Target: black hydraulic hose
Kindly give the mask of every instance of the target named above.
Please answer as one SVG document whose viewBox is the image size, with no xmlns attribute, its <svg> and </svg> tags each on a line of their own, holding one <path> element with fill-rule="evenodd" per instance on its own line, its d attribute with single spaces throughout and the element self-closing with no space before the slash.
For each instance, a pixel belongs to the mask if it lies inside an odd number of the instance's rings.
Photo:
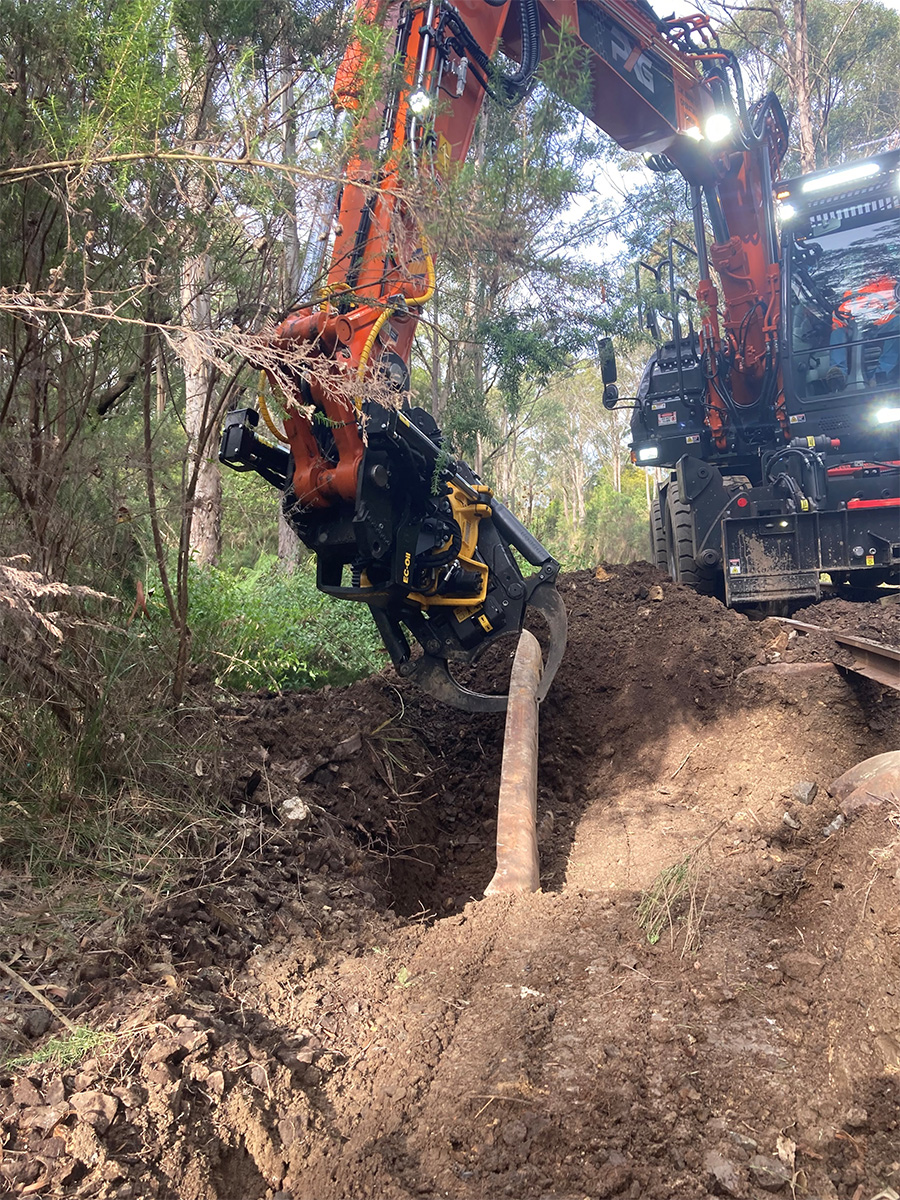
<svg viewBox="0 0 900 1200">
<path fill-rule="evenodd" d="M 458 12 L 453 9 L 445 10 L 440 23 L 450 29 L 466 55 L 477 69 L 472 72 L 490 96 L 504 106 L 513 107 L 523 99 L 531 85 L 540 62 L 541 50 L 540 19 L 537 0 L 520 0 L 520 21 L 522 45 L 522 59 L 518 70 L 507 75 L 497 70 L 487 54 L 474 37 Z"/>
<path fill-rule="evenodd" d="M 416 555 L 416 565 L 421 568 L 436 568 L 447 564 L 457 557 L 462 545 L 462 534 L 456 522 L 442 521 L 441 523 L 445 539 L 451 543 L 446 549 L 427 554 Z"/>
</svg>

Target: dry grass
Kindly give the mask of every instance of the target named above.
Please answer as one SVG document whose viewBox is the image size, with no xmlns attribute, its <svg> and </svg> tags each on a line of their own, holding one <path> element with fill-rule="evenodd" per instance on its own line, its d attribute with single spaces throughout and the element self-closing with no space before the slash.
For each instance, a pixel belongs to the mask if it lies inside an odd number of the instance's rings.
<svg viewBox="0 0 900 1200">
<path fill-rule="evenodd" d="M 709 846 L 712 839 L 725 822 L 720 822 L 702 841 L 674 863 L 660 871 L 650 887 L 642 893 L 636 915 L 639 926 L 644 930 L 650 944 L 656 944 L 667 930 L 672 950 L 680 943 L 681 958 L 700 948 L 702 922 L 711 887 L 709 865 Z"/>
</svg>

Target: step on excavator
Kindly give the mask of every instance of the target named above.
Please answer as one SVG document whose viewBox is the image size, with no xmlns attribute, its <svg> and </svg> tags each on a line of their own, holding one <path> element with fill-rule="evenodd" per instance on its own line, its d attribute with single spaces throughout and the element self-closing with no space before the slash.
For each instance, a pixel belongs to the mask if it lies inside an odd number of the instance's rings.
<svg viewBox="0 0 900 1200">
<path fill-rule="evenodd" d="M 282 492 L 284 517 L 317 559 L 317 585 L 328 594 L 366 604 L 398 672 L 453 706 L 469 711 L 502 711 L 507 698 L 470 689 L 455 675 L 499 639 L 519 633 L 530 610 L 540 611 L 550 630 L 540 696 L 548 690 L 565 649 L 566 612 L 554 585 L 560 566 L 468 466 L 453 456 L 431 414 L 409 402 L 410 359 L 417 322 L 434 291 L 435 265 L 410 196 L 437 195 L 466 157 L 483 101 L 512 107 L 527 95 L 542 59 L 577 45 L 589 76 L 582 111 L 622 147 L 642 153 L 653 171 L 681 173 L 693 200 L 697 286 L 692 294 L 675 282 L 674 259 L 649 266 L 663 299 L 645 304 L 642 318 L 658 342 L 632 410 L 633 456 L 639 465 L 670 468 L 652 513 L 654 556 L 679 581 L 724 590 L 730 603 L 817 593 L 820 571 L 894 571 L 900 564 L 898 517 L 896 293 L 900 201 L 897 154 L 781 184 L 780 167 L 788 146 L 788 125 L 774 93 L 748 104 L 736 57 L 721 46 L 706 16 L 662 19 L 642 0 L 358 0 L 357 22 L 391 31 L 394 49 L 387 66 L 374 63 L 364 37 L 352 38 L 334 82 L 333 102 L 345 125 L 344 172 L 312 225 L 304 295 L 271 334 L 261 336 L 258 364 L 283 398 L 283 429 L 267 408 L 234 411 L 226 419 L 219 459 L 236 470 L 254 470 Z M 605 405 L 617 404 L 615 354 L 608 339 L 600 346 Z M 384 83 L 374 108 L 363 103 L 366 81 L 380 69 Z"/>
</svg>

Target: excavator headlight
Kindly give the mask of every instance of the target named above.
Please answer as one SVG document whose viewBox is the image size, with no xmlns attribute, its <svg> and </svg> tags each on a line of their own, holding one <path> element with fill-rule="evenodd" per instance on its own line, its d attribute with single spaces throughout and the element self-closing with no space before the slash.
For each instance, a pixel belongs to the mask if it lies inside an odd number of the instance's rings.
<svg viewBox="0 0 900 1200">
<path fill-rule="evenodd" d="M 719 143 L 725 141 L 732 134 L 734 126 L 731 118 L 724 113 L 716 112 L 711 115 L 705 125 L 704 131 L 706 139 L 712 143 Z"/>
<path fill-rule="evenodd" d="M 886 424 L 894 422 L 900 422 L 900 406 L 887 406 L 875 412 L 875 422 L 878 424 Z"/>
<path fill-rule="evenodd" d="M 787 203 L 780 203 L 778 206 L 777 211 L 780 218 L 783 222 L 791 221 L 796 215 L 797 211 L 794 205 Z"/>
<path fill-rule="evenodd" d="M 655 446 L 646 446 L 638 449 L 637 454 L 637 458 L 638 462 L 645 463 L 652 462 L 658 459 L 659 455 L 659 448 Z"/>
<path fill-rule="evenodd" d="M 690 126 L 684 130 L 685 135 L 692 140 L 697 141 L 702 140 L 703 135 L 699 127 L 695 126 Z"/>
<path fill-rule="evenodd" d="M 410 94 L 408 101 L 408 105 L 410 109 L 416 116 L 420 116 L 427 112 L 431 105 L 431 97 L 423 88 L 419 88 Z"/>
</svg>

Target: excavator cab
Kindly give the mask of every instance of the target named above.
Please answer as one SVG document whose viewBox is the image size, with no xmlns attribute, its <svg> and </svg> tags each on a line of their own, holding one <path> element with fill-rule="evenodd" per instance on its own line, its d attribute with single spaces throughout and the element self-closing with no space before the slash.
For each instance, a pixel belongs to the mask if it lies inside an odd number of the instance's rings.
<svg viewBox="0 0 900 1200">
<path fill-rule="evenodd" d="M 778 190 L 781 214 L 784 270 L 788 303 L 785 323 L 787 370 L 786 404 L 790 423 L 800 433 L 813 436 L 824 434 L 840 439 L 842 455 L 855 454 L 895 459 L 898 410 L 896 400 L 900 378 L 900 152 L 894 152 L 850 165 L 787 181 Z"/>
</svg>

